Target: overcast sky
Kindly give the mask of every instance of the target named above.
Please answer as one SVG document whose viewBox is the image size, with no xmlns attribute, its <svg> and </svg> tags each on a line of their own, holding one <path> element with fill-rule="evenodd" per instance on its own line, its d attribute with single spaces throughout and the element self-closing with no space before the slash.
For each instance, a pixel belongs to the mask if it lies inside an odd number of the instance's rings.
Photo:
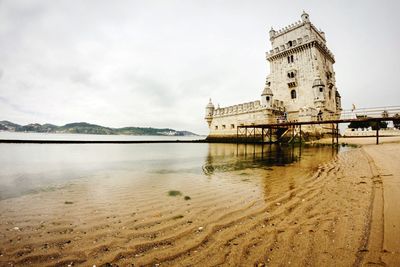
<svg viewBox="0 0 400 267">
<path fill-rule="evenodd" d="M 158 1 L 60 0 L 0 0 L 0 120 L 8 120 L 22 124 L 34 122 L 62 125 L 69 122 L 85 121 L 112 127 L 137 126 L 168 127 L 193 131 L 197 133 L 206 134 L 208 130 L 204 119 L 204 109 L 210 96 L 215 104 L 230 105 L 259 99 L 269 67 L 264 55 L 270 48 L 268 32 L 271 27 L 279 29 L 299 20 L 303 10 L 307 11 L 313 24 L 325 31 L 328 46 L 336 58 L 335 68 L 337 85 L 341 93 L 343 108 L 350 108 L 353 102 L 358 107 L 400 105 L 400 15 L 400 1 L 368 0 L 347 1 L 293 0 L 281 1 L 212 1 L 162 0 Z"/>
</svg>

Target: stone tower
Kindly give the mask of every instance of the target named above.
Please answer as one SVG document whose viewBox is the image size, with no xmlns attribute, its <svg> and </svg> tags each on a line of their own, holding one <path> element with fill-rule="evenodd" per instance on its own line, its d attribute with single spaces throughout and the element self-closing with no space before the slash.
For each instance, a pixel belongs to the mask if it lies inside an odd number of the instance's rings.
<svg viewBox="0 0 400 267">
<path fill-rule="evenodd" d="M 303 109 L 314 114 L 323 111 L 323 116 L 334 115 L 341 111 L 340 100 L 340 95 L 337 90 L 335 83 L 335 74 L 333 67 L 335 60 L 333 55 L 326 45 L 326 41 L 324 32 L 316 28 L 311 22 L 308 14 L 304 12 L 301 16 L 301 20 L 282 29 L 277 31 L 271 28 L 269 33 L 272 49 L 265 55 L 270 64 L 270 75 L 268 75 L 268 79 L 274 98 L 283 101 L 289 120 L 303 120 L 301 112 Z"/>
<path fill-rule="evenodd" d="M 317 28 L 311 23 L 309 15 L 303 11 L 301 20 L 282 29 L 277 31 L 271 28 L 269 34 L 272 49 L 265 55 L 270 64 L 270 72 L 267 76 L 265 86 L 262 91 L 260 100 L 223 107 L 215 107 L 210 100 L 206 107 L 205 119 L 209 127 L 208 140 L 231 140 L 238 137 L 239 131 L 243 126 L 273 124 L 289 121 L 315 121 L 321 119 L 335 119 L 340 115 L 341 107 L 341 98 L 335 84 L 335 74 L 333 68 L 335 61 L 334 57 L 326 45 L 325 33 Z M 302 131 L 317 135 L 326 131 L 320 124 L 302 127 Z"/>
</svg>

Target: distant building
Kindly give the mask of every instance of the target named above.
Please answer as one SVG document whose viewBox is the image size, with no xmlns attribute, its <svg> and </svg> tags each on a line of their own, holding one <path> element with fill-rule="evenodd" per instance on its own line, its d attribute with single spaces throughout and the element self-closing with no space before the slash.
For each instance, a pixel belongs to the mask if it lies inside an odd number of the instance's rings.
<svg viewBox="0 0 400 267">
<path fill-rule="evenodd" d="M 308 121 L 337 116 L 341 110 L 341 98 L 335 84 L 335 73 L 332 66 L 335 62 L 334 56 L 326 45 L 325 33 L 317 28 L 310 22 L 309 15 L 303 11 L 301 20 L 276 32 L 272 27 L 269 33 L 272 49 L 266 53 L 266 58 L 269 62 L 271 73 L 267 76 L 265 86 L 261 94 L 261 99 L 255 101 L 222 108 L 214 106 L 211 101 L 207 104 L 205 117 L 210 129 L 209 138 L 220 138 L 236 136 L 238 125 L 244 125 L 274 123 L 281 120 L 296 121 Z M 311 126 L 303 130 L 310 131 L 324 131 L 318 126 Z"/>
</svg>

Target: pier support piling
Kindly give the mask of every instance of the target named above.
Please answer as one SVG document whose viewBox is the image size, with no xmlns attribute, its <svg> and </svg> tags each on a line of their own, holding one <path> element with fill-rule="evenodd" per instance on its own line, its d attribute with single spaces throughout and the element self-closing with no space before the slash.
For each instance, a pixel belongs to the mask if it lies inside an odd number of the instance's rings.
<svg viewBox="0 0 400 267">
<path fill-rule="evenodd" d="M 336 127 L 336 144 L 339 145 L 339 125 L 337 122 Z"/>
<path fill-rule="evenodd" d="M 379 142 L 379 127 L 380 129 L 379 125 L 379 121 L 376 129 L 376 143 L 378 146 Z"/>
</svg>

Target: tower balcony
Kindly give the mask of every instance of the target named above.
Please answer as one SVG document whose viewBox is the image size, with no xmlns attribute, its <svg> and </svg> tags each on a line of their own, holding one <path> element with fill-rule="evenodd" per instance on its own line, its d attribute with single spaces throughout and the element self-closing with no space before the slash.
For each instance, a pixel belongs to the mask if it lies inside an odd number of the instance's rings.
<svg viewBox="0 0 400 267">
<path fill-rule="evenodd" d="M 287 78 L 287 83 L 289 87 L 289 88 L 296 87 L 297 85 L 297 78 L 295 77 L 291 78 Z"/>
</svg>

